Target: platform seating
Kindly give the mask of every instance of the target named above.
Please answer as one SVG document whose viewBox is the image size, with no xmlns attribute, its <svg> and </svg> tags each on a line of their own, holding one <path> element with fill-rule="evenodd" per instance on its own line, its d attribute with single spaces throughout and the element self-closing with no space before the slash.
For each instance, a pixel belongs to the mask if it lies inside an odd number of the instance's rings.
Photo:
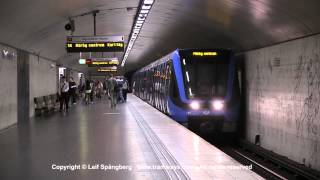
<svg viewBox="0 0 320 180">
<path fill-rule="evenodd" d="M 59 106 L 58 96 L 55 94 L 50 94 L 50 95 L 38 97 L 35 97 L 34 100 L 35 116 L 40 116 L 54 112 L 57 110 L 58 110 Z"/>
<path fill-rule="evenodd" d="M 35 116 L 40 116 L 44 113 L 46 109 L 44 99 L 43 97 L 35 97 L 34 100 Z"/>
</svg>

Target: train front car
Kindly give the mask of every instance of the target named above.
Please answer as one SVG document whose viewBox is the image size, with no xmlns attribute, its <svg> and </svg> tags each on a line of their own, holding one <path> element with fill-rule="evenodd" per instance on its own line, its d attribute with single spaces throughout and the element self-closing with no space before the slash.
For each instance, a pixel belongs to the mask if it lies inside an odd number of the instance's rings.
<svg viewBox="0 0 320 180">
<path fill-rule="evenodd" d="M 174 119 L 182 123 L 186 122 L 190 128 L 196 131 L 205 132 L 234 133 L 236 130 L 239 111 L 240 100 L 239 95 L 239 86 L 237 78 L 236 67 L 232 52 L 228 50 L 216 49 L 187 49 L 183 50 L 177 50 L 172 54 L 173 68 L 175 78 L 175 82 L 173 83 L 170 97 L 168 101 L 168 106 L 170 114 Z"/>
</svg>

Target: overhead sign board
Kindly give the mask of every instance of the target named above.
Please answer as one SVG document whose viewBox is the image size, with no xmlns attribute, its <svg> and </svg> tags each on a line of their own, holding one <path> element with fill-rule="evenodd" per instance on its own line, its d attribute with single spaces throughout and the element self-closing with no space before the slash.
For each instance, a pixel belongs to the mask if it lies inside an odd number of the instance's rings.
<svg viewBox="0 0 320 180">
<path fill-rule="evenodd" d="M 117 66 L 119 63 L 118 58 L 93 58 L 89 59 L 85 59 L 85 64 L 89 65 L 87 66 L 90 67 L 95 67 L 99 66 L 100 67 Z"/>
<path fill-rule="evenodd" d="M 66 45 L 67 52 L 120 52 L 124 51 L 124 36 L 67 36 L 67 40 Z"/>
<path fill-rule="evenodd" d="M 117 67 L 115 66 L 111 67 L 109 67 L 101 68 L 97 69 L 97 72 L 116 72 L 117 71 Z"/>
</svg>

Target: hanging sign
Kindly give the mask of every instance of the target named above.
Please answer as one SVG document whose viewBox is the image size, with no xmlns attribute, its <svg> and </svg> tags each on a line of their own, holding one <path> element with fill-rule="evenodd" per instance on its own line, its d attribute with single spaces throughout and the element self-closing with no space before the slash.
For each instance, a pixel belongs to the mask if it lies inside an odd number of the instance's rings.
<svg viewBox="0 0 320 180">
<path fill-rule="evenodd" d="M 115 66 L 111 67 L 109 67 L 101 68 L 97 69 L 97 72 L 116 72 L 117 71 L 117 67 Z"/>
<path fill-rule="evenodd" d="M 67 40 L 66 45 L 67 52 L 117 52 L 123 52 L 124 50 L 124 36 L 67 36 Z"/>
</svg>

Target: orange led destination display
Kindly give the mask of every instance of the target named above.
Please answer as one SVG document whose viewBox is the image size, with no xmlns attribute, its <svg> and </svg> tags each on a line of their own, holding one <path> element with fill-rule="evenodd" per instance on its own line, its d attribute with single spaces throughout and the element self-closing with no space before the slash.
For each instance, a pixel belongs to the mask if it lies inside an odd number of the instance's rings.
<svg viewBox="0 0 320 180">
<path fill-rule="evenodd" d="M 67 37 L 66 48 L 67 52 L 118 52 L 123 52 L 124 50 L 124 45 L 123 36 L 91 36 L 93 37 L 87 36 L 69 36 Z"/>
</svg>

